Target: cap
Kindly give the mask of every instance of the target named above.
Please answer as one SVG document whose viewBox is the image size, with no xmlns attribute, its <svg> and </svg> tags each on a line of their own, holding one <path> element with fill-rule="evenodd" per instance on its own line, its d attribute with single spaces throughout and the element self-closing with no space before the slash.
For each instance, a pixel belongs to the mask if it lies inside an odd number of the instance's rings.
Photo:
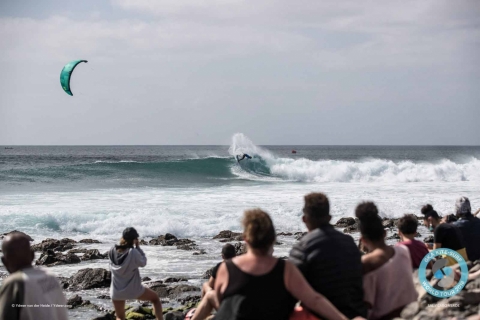
<svg viewBox="0 0 480 320">
<path fill-rule="evenodd" d="M 139 237 L 139 235 L 137 231 L 132 227 L 129 227 L 124 230 L 122 235 L 123 239 L 128 241 L 129 240 L 133 240 Z"/>
<path fill-rule="evenodd" d="M 471 214 L 471 208 L 469 199 L 466 197 L 460 197 L 460 198 L 456 200 L 455 208 L 456 210 L 457 215 L 460 215 Z"/>
</svg>

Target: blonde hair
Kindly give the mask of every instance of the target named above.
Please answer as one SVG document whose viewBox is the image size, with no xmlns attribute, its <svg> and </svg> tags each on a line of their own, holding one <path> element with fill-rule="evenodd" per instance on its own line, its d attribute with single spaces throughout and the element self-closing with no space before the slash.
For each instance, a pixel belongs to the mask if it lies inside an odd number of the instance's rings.
<svg viewBox="0 0 480 320">
<path fill-rule="evenodd" d="M 133 240 L 128 241 L 126 240 L 122 237 L 119 242 L 119 245 L 116 245 L 116 247 L 117 251 L 122 252 L 127 249 L 132 248 L 133 248 Z"/>
<path fill-rule="evenodd" d="M 275 229 L 272 221 L 269 215 L 264 211 L 260 209 L 245 210 L 243 221 L 242 222 L 244 230 L 244 238 L 252 248 L 256 249 L 263 253 L 267 253 L 270 248 L 274 243 L 276 239 Z"/>
</svg>

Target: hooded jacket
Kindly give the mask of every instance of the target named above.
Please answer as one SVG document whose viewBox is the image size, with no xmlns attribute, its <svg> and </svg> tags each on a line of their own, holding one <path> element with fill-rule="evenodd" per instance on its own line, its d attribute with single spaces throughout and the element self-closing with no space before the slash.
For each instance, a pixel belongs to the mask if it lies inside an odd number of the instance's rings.
<svg viewBox="0 0 480 320">
<path fill-rule="evenodd" d="M 111 300 L 121 300 L 136 299 L 144 293 L 145 289 L 142 285 L 138 267 L 145 267 L 147 260 L 145 254 L 140 248 L 131 248 L 120 253 L 117 250 L 115 245 L 109 252 L 110 266 L 112 277 L 110 292 Z"/>
</svg>

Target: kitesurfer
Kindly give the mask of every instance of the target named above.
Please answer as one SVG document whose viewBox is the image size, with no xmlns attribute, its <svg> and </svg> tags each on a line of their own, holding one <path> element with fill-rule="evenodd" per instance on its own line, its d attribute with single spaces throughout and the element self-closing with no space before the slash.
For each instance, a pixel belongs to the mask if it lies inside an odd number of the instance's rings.
<svg viewBox="0 0 480 320">
<path fill-rule="evenodd" d="M 244 153 L 242 157 L 240 159 L 238 155 L 237 156 L 237 161 L 240 161 L 246 158 L 249 159 L 253 158 L 252 157 L 245 153 Z"/>
</svg>

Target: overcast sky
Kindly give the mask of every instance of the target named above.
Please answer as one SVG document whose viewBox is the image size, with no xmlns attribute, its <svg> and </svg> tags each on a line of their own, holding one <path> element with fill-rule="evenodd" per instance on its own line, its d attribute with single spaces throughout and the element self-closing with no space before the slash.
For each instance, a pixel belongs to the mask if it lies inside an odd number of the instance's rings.
<svg viewBox="0 0 480 320">
<path fill-rule="evenodd" d="M 0 144 L 228 144 L 234 132 L 242 132 L 258 144 L 442 144 L 480 145 L 480 1 L 405 1 L 225 0 L 61 0 L 0 0 Z M 68 61 L 85 58 L 89 63 L 79 65 L 72 75 L 72 97 L 63 92 L 59 82 L 60 71 Z"/>
</svg>

